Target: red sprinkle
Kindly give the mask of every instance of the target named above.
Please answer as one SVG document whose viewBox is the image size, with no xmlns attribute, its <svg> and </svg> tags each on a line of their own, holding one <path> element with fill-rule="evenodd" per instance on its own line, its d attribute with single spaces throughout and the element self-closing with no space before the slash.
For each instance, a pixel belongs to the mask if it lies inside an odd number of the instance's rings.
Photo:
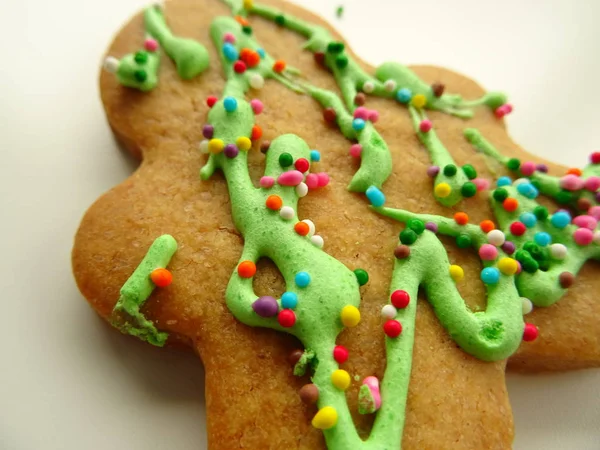
<svg viewBox="0 0 600 450">
<path fill-rule="evenodd" d="M 295 165 L 296 170 L 297 170 L 303 173 L 307 172 L 309 170 L 310 164 L 308 160 L 304 158 L 300 158 L 296 160 Z"/>
<path fill-rule="evenodd" d="M 406 291 L 402 290 L 395 290 L 391 295 L 391 302 L 393 306 L 397 308 L 402 309 L 407 307 L 410 301 L 410 295 Z"/>
<path fill-rule="evenodd" d="M 590 156 L 590 160 L 592 164 L 600 164 L 600 151 L 596 151 L 598 152 L 593 152 Z"/>
<path fill-rule="evenodd" d="M 338 364 L 342 364 L 348 360 L 349 354 L 348 350 L 343 346 L 339 345 L 334 346 L 333 354 L 334 358 Z"/>
<path fill-rule="evenodd" d="M 395 338 L 399 336 L 401 334 L 402 330 L 402 325 L 396 320 L 389 320 L 384 323 L 383 328 L 386 335 L 391 338 Z"/>
<path fill-rule="evenodd" d="M 215 96 L 208 96 L 206 102 L 209 107 L 212 108 L 214 105 L 218 100 L 219 99 Z"/>
<path fill-rule="evenodd" d="M 261 138 L 263 133 L 262 130 L 262 128 L 258 125 L 254 125 L 252 128 L 251 136 L 251 140 L 257 140 Z"/>
<path fill-rule="evenodd" d="M 294 325 L 296 321 L 296 317 L 294 312 L 290 309 L 284 309 L 278 313 L 278 321 L 281 326 L 284 327 L 288 328 L 293 326 Z"/>
<path fill-rule="evenodd" d="M 518 222 L 513 222 L 510 226 L 510 233 L 516 236 L 522 236 L 526 231 L 526 226 L 522 222 L 516 221 Z"/>
<path fill-rule="evenodd" d="M 315 52 L 314 55 L 314 59 L 316 63 L 322 66 L 324 66 L 325 60 L 325 54 L 322 52 Z"/>
<path fill-rule="evenodd" d="M 539 332 L 539 331 L 536 325 L 530 323 L 526 323 L 524 328 L 523 337 L 523 341 L 529 342 L 533 341 L 538 338 Z"/>
<path fill-rule="evenodd" d="M 235 62 L 233 66 L 235 72 L 239 74 L 241 74 L 245 72 L 246 70 L 246 65 L 243 61 L 239 60 Z"/>
</svg>

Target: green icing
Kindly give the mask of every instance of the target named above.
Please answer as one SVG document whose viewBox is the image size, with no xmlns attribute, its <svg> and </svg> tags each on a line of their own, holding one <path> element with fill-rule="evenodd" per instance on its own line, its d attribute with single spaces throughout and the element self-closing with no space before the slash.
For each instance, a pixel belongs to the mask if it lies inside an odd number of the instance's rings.
<svg viewBox="0 0 600 450">
<path fill-rule="evenodd" d="M 158 268 L 166 268 L 177 248 L 177 243 L 171 235 L 162 235 L 153 242 L 145 256 L 128 280 L 124 284 L 120 291 L 120 297 L 112 312 L 111 323 L 124 333 L 132 335 L 157 346 L 163 346 L 168 336 L 166 332 L 159 332 L 153 323 L 144 317 L 140 309 L 156 287 L 150 278 L 151 271 Z"/>
<path fill-rule="evenodd" d="M 120 84 L 124 86 L 138 89 L 144 92 L 152 90 L 158 84 L 158 71 L 160 56 L 158 52 L 149 52 L 141 50 L 133 54 L 126 54 L 119 62 L 116 76 Z M 139 55 L 145 55 L 143 58 Z"/>
</svg>

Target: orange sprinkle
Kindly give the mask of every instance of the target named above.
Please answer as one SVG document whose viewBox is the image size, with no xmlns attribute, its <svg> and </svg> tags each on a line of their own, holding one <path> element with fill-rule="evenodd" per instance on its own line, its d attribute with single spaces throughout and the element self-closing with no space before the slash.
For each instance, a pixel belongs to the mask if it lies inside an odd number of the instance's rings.
<svg viewBox="0 0 600 450">
<path fill-rule="evenodd" d="M 519 203 L 517 199 L 509 197 L 510 198 L 506 198 L 503 202 L 503 207 L 506 211 L 510 212 L 514 212 L 517 208 Z"/>
<path fill-rule="evenodd" d="M 578 168 L 569 168 L 566 172 L 566 174 L 572 174 L 577 176 L 581 176 L 582 174 L 582 170 Z"/>
<path fill-rule="evenodd" d="M 235 16 L 235 19 L 240 25 L 245 26 L 249 26 L 250 23 L 249 22 L 246 18 L 243 17 L 238 15 L 239 16 Z"/>
<path fill-rule="evenodd" d="M 171 284 L 172 280 L 172 275 L 170 271 L 166 269 L 162 268 L 157 268 L 151 272 L 150 277 L 152 282 L 158 287 L 165 287 Z"/>
<path fill-rule="evenodd" d="M 246 260 L 241 262 L 238 266 L 237 271 L 238 271 L 238 275 L 243 278 L 250 278 L 254 276 L 256 272 L 256 265 L 251 261 Z"/>
<path fill-rule="evenodd" d="M 480 227 L 483 232 L 487 233 L 494 229 L 495 229 L 495 224 L 490 220 L 484 220 L 480 223 Z"/>
<path fill-rule="evenodd" d="M 279 60 L 273 64 L 273 71 L 277 72 L 275 73 L 280 73 L 284 71 L 286 66 L 286 65 L 285 61 Z"/>
<path fill-rule="evenodd" d="M 302 236 L 306 236 L 309 232 L 310 229 L 308 224 L 304 222 L 297 222 L 294 227 L 294 229 L 298 234 Z"/>
<path fill-rule="evenodd" d="M 463 212 L 458 212 L 454 214 L 454 219 L 457 224 L 461 225 L 465 225 L 467 224 L 469 219 L 467 214 Z"/>
<path fill-rule="evenodd" d="M 260 62 L 261 58 L 258 52 L 254 51 L 252 51 L 248 56 L 246 62 L 247 66 L 252 68 L 257 66 Z"/>
<path fill-rule="evenodd" d="M 261 127 L 257 125 L 255 125 L 252 127 L 251 138 L 253 140 L 257 140 L 261 138 L 263 133 Z"/>
<path fill-rule="evenodd" d="M 239 59 L 240 59 L 245 62 L 248 62 L 246 61 L 249 55 L 252 51 L 250 48 L 242 48 L 240 51 L 239 55 Z"/>
<path fill-rule="evenodd" d="M 270 209 L 276 211 L 282 208 L 283 203 L 282 198 L 276 195 L 271 195 L 267 198 L 266 202 L 266 206 Z"/>
</svg>

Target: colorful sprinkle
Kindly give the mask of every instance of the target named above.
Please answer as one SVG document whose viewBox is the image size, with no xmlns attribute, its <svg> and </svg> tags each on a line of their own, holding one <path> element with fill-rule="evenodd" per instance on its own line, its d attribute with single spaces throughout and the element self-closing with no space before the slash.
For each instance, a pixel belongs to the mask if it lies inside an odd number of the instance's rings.
<svg viewBox="0 0 600 450">
<path fill-rule="evenodd" d="M 411 105 L 419 109 L 423 108 L 426 105 L 427 101 L 425 95 L 421 94 L 417 94 L 412 97 L 411 101 Z"/>
<path fill-rule="evenodd" d="M 150 275 L 150 279 L 157 287 L 161 288 L 169 286 L 172 282 L 172 273 L 168 270 L 164 268 L 157 268 L 152 271 Z"/>
<path fill-rule="evenodd" d="M 370 186 L 365 193 L 367 197 L 371 204 L 376 207 L 380 207 L 384 205 L 386 198 L 382 191 L 375 186 Z"/>
<path fill-rule="evenodd" d="M 552 240 L 550 234 L 546 232 L 537 232 L 534 236 L 534 240 L 538 245 L 543 246 L 549 246 Z"/>
<path fill-rule="evenodd" d="M 559 211 L 552 215 L 551 219 L 550 220 L 553 226 L 560 229 L 564 228 L 569 225 L 571 221 L 571 217 L 569 213 L 565 211 Z"/>
<path fill-rule="evenodd" d="M 505 241 L 505 237 L 504 233 L 500 230 L 495 229 L 487 233 L 488 244 L 489 243 L 497 247 L 500 247 Z"/>
<path fill-rule="evenodd" d="M 262 176 L 259 182 L 261 187 L 265 188 L 269 188 L 273 186 L 275 182 L 275 180 L 273 177 L 269 176 Z"/>
<path fill-rule="evenodd" d="M 301 236 L 306 236 L 309 234 L 310 230 L 309 225 L 304 222 L 297 222 L 294 226 L 294 228 L 295 232 Z"/>
<path fill-rule="evenodd" d="M 498 267 L 501 272 L 506 275 L 513 275 L 517 273 L 518 267 L 517 261 L 512 258 L 504 257 L 505 258 L 501 258 L 498 262 Z"/>
<path fill-rule="evenodd" d="M 366 124 L 365 120 L 359 118 L 355 118 L 352 122 L 352 128 L 356 131 L 361 131 L 365 128 Z"/>
<path fill-rule="evenodd" d="M 537 222 L 537 218 L 536 218 L 535 214 L 534 214 L 530 212 L 525 212 L 519 216 L 519 220 L 528 228 L 531 228 L 535 226 Z"/>
<path fill-rule="evenodd" d="M 449 273 L 452 279 L 456 282 L 457 282 L 461 281 L 464 277 L 464 271 L 461 266 L 455 265 L 451 265 L 449 269 Z"/>
<path fill-rule="evenodd" d="M 394 91 L 396 89 L 397 83 L 393 79 L 389 79 L 384 82 L 384 89 L 390 92 Z"/>
<path fill-rule="evenodd" d="M 311 280 L 311 279 L 310 275 L 306 272 L 302 271 L 302 272 L 297 273 L 295 277 L 295 281 L 296 285 L 303 288 L 308 286 L 310 284 Z"/>
<path fill-rule="evenodd" d="M 337 388 L 341 390 L 346 390 L 350 386 L 351 382 L 351 378 L 348 372 L 342 369 L 338 369 L 333 372 L 331 376 L 331 380 L 333 385 Z"/>
<path fill-rule="evenodd" d="M 315 162 L 319 162 L 321 158 L 320 152 L 317 150 L 311 150 L 310 153 L 310 157 L 311 161 Z"/>
<path fill-rule="evenodd" d="M 594 238 L 594 234 L 593 231 L 587 228 L 579 228 L 574 232 L 573 237 L 576 244 L 580 246 L 586 246 L 592 243 Z"/>
<path fill-rule="evenodd" d="M 260 297 L 252 303 L 252 308 L 256 314 L 264 318 L 273 317 L 277 314 L 279 307 L 277 301 L 274 297 L 270 296 L 263 296 Z"/>
<path fill-rule="evenodd" d="M 280 210 L 280 217 L 281 217 L 285 220 L 291 220 L 295 217 L 295 212 L 293 208 L 289 206 L 282 206 Z"/>
<path fill-rule="evenodd" d="M 251 140 L 247 137 L 245 136 L 241 136 L 236 139 L 236 144 L 239 148 L 240 149 L 244 151 L 248 151 L 251 148 L 252 144 Z"/>
<path fill-rule="evenodd" d="M 311 423 L 315 428 L 323 430 L 333 428 L 337 423 L 338 417 L 337 412 L 332 406 L 326 406 L 321 408 L 313 418 Z"/>
<path fill-rule="evenodd" d="M 430 131 L 432 128 L 432 123 L 429 119 L 425 119 L 421 121 L 419 125 L 419 129 L 422 133 L 426 133 Z"/>
<path fill-rule="evenodd" d="M 452 190 L 449 184 L 445 183 L 438 183 L 434 188 L 434 192 L 435 196 L 441 198 L 445 198 L 449 196 Z"/>
<path fill-rule="evenodd" d="M 373 82 L 371 81 L 368 81 L 364 82 L 362 87 L 362 91 L 368 94 L 373 92 L 375 88 L 375 86 Z"/>
<path fill-rule="evenodd" d="M 454 219 L 457 224 L 461 225 L 465 225 L 467 224 L 469 219 L 467 214 L 463 212 L 458 212 L 454 214 Z"/>
<path fill-rule="evenodd" d="M 234 112 L 237 108 L 237 100 L 233 97 L 229 96 L 224 98 L 223 103 L 224 107 L 227 112 Z"/>
<path fill-rule="evenodd" d="M 213 154 L 219 153 L 223 150 L 225 145 L 223 141 L 222 140 L 217 138 L 214 138 L 209 140 L 208 145 L 208 149 L 210 153 L 215 153 Z"/>
<path fill-rule="evenodd" d="M 239 153 L 239 149 L 233 144 L 227 144 L 224 149 L 224 153 L 226 157 L 231 158 L 236 158 Z"/>
<path fill-rule="evenodd" d="M 342 308 L 340 317 L 342 322 L 345 327 L 355 327 L 360 322 L 361 316 L 360 311 L 355 306 L 351 305 L 347 305 Z"/>
<path fill-rule="evenodd" d="M 403 309 L 407 307 L 410 302 L 410 295 L 406 291 L 402 290 L 395 290 L 390 297 L 391 302 L 394 307 L 398 309 Z"/>
<path fill-rule="evenodd" d="M 285 70 L 286 66 L 286 65 L 285 61 L 279 60 L 273 64 L 273 71 L 277 73 L 281 73 Z"/>
<path fill-rule="evenodd" d="M 510 177 L 506 176 L 501 176 L 503 177 L 498 178 L 497 183 L 497 187 L 510 186 L 512 183 L 512 181 Z"/>
<path fill-rule="evenodd" d="M 226 42 L 222 45 L 222 50 L 223 54 L 227 60 L 231 61 L 235 61 L 238 59 L 239 55 L 238 51 L 232 43 Z"/>
<path fill-rule="evenodd" d="M 157 50 L 158 48 L 158 43 L 155 39 L 151 38 L 147 38 L 144 42 L 144 48 L 148 51 L 153 52 Z"/>
<path fill-rule="evenodd" d="M 280 210 L 283 204 L 282 198 L 277 195 L 270 195 L 266 200 L 266 207 L 270 209 L 276 211 Z"/>
<path fill-rule="evenodd" d="M 498 254 L 498 250 L 496 246 L 489 244 L 483 244 L 479 249 L 478 253 L 479 253 L 480 258 L 485 261 L 492 261 L 496 259 Z"/>
<path fill-rule="evenodd" d="M 519 204 L 517 199 L 509 197 L 504 200 L 502 204 L 503 208 L 508 212 L 513 212 L 517 209 Z"/>
<path fill-rule="evenodd" d="M 332 123 L 336 121 L 337 114 L 335 110 L 333 108 L 329 107 L 323 110 L 323 116 L 325 121 L 329 123 Z"/>
<path fill-rule="evenodd" d="M 521 236 L 527 231 L 527 227 L 522 222 L 516 221 L 518 222 L 513 222 L 510 226 L 510 232 L 515 236 Z"/>
<path fill-rule="evenodd" d="M 213 138 L 214 132 L 214 128 L 212 125 L 208 124 L 207 124 L 203 126 L 203 136 L 208 139 L 209 139 Z"/>
<path fill-rule="evenodd" d="M 486 284 L 496 284 L 499 282 L 500 274 L 499 270 L 497 268 L 493 267 L 485 267 L 481 272 L 480 277 L 482 281 Z"/>
<path fill-rule="evenodd" d="M 400 322 L 396 320 L 391 319 L 386 321 L 383 326 L 384 333 L 389 337 L 391 338 L 395 338 L 399 336 L 401 334 L 402 330 L 402 326 Z"/>
<path fill-rule="evenodd" d="M 303 173 L 297 170 L 292 170 L 281 173 L 277 180 L 278 184 L 285 186 L 296 186 L 303 181 L 304 177 Z"/>
<path fill-rule="evenodd" d="M 397 310 L 396 309 L 393 305 L 387 304 L 382 307 L 381 314 L 382 318 L 387 319 L 391 319 L 395 318 L 397 314 Z"/>
<path fill-rule="evenodd" d="M 256 272 L 257 269 L 255 263 L 251 261 L 247 260 L 240 262 L 237 268 L 238 275 L 243 278 L 250 278 L 254 276 Z"/>
<path fill-rule="evenodd" d="M 249 83 L 252 88 L 256 90 L 262 89 L 264 86 L 264 79 L 261 75 L 257 73 L 253 73 L 250 77 L 249 79 Z"/>
<path fill-rule="evenodd" d="M 214 96 L 208 96 L 206 102 L 208 107 L 211 108 L 215 105 L 218 100 L 218 98 Z"/>
<path fill-rule="evenodd" d="M 427 168 L 427 175 L 432 178 L 436 177 L 439 173 L 440 171 L 440 167 L 438 166 L 432 165 Z"/>
<path fill-rule="evenodd" d="M 528 298 L 522 297 L 521 296 L 522 306 L 522 311 L 523 315 L 527 315 L 533 311 L 533 303 Z"/>
<path fill-rule="evenodd" d="M 299 394 L 301 401 L 306 404 L 311 405 L 317 403 L 319 396 L 319 391 L 316 385 L 312 384 L 305 384 L 300 390 Z"/>
<path fill-rule="evenodd" d="M 316 247 L 321 248 L 324 246 L 324 238 L 319 235 L 314 235 L 310 237 L 310 240 L 311 244 L 315 245 Z"/>
<path fill-rule="evenodd" d="M 523 337 L 523 341 L 528 342 L 534 341 L 538 336 L 539 332 L 538 328 L 534 325 L 529 323 L 526 323 L 524 328 Z"/>
<path fill-rule="evenodd" d="M 308 189 L 309 191 L 307 184 L 303 182 L 302 182 L 298 184 L 295 189 L 296 194 L 299 198 L 303 198 L 304 197 L 308 194 Z"/>
<path fill-rule="evenodd" d="M 395 248 L 394 253 L 395 258 L 400 259 L 405 259 L 409 257 L 410 255 L 410 247 L 409 247 L 405 245 L 400 245 Z"/>
<path fill-rule="evenodd" d="M 396 99 L 401 103 L 405 104 L 409 103 L 412 97 L 412 93 L 410 89 L 406 88 L 400 88 L 396 93 Z"/>
<path fill-rule="evenodd" d="M 289 153 L 285 152 L 281 154 L 280 155 L 278 159 L 280 166 L 285 168 L 291 166 L 293 163 L 293 156 Z"/>
<path fill-rule="evenodd" d="M 333 356 L 335 360 L 338 364 L 342 364 L 346 362 L 348 360 L 349 354 L 347 348 L 341 345 L 336 345 L 334 348 L 333 352 Z"/>
<path fill-rule="evenodd" d="M 369 278 L 368 273 L 363 269 L 354 269 L 354 273 L 359 284 L 359 286 L 363 286 L 364 285 L 368 282 Z"/>
<path fill-rule="evenodd" d="M 281 326 L 287 328 L 291 327 L 295 324 L 296 320 L 296 317 L 295 312 L 289 309 L 284 309 L 278 313 L 278 321 Z"/>
<path fill-rule="evenodd" d="M 495 229 L 495 225 L 494 222 L 488 219 L 481 221 L 480 223 L 480 227 L 483 232 L 488 233 L 494 229 Z"/>
</svg>

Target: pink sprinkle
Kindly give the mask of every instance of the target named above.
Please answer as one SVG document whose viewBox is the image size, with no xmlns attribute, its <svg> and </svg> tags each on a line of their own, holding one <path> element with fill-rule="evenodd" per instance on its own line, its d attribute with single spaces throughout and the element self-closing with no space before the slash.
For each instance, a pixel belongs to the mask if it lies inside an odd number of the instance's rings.
<svg viewBox="0 0 600 450">
<path fill-rule="evenodd" d="M 361 155 L 362 149 L 362 145 L 357 143 L 358 144 L 353 144 L 350 148 L 349 153 L 352 157 L 357 158 L 359 158 Z"/>
<path fill-rule="evenodd" d="M 369 110 L 368 112 L 367 108 L 360 106 L 361 107 L 357 107 L 354 112 L 354 118 L 359 118 L 364 120 L 368 120 L 368 116 Z"/>
<path fill-rule="evenodd" d="M 369 110 L 368 115 L 368 120 L 372 122 L 373 123 L 377 122 L 379 118 L 379 114 L 378 111 L 374 110 Z"/>
<path fill-rule="evenodd" d="M 575 217 L 572 221 L 572 223 L 582 228 L 587 228 L 591 230 L 594 230 L 598 224 L 598 220 L 592 216 L 588 215 L 580 215 Z"/>
<path fill-rule="evenodd" d="M 151 38 L 149 38 L 145 40 L 144 44 L 144 48 L 148 51 L 154 52 L 155 51 L 158 49 L 158 43 L 155 39 Z"/>
<path fill-rule="evenodd" d="M 283 173 L 279 176 L 277 181 L 280 185 L 287 186 L 296 186 L 302 182 L 304 178 L 302 172 L 295 170 L 290 170 L 292 171 L 287 171 Z"/>
<path fill-rule="evenodd" d="M 254 99 L 250 101 L 250 104 L 255 114 L 257 115 L 261 113 L 263 111 L 264 107 L 263 102 L 258 99 Z"/>
<path fill-rule="evenodd" d="M 534 162 L 528 161 L 529 162 L 524 162 L 520 167 L 520 169 L 521 173 L 525 176 L 530 176 L 534 173 L 536 169 L 536 165 Z"/>
<path fill-rule="evenodd" d="M 432 178 L 437 176 L 439 174 L 440 170 L 439 166 L 432 165 L 427 168 L 427 175 Z"/>
<path fill-rule="evenodd" d="M 598 220 L 600 220 L 600 206 L 593 206 L 589 208 L 588 213 L 591 216 Z"/>
<path fill-rule="evenodd" d="M 419 128 L 421 132 L 426 133 L 430 131 L 432 127 L 432 123 L 430 120 L 426 119 L 425 119 L 420 123 Z"/>
<path fill-rule="evenodd" d="M 505 105 L 502 105 L 496 109 L 494 113 L 497 118 L 503 118 L 509 112 Z"/>
<path fill-rule="evenodd" d="M 596 192 L 599 188 L 600 190 L 600 177 L 595 176 L 591 176 L 585 180 L 584 185 L 585 189 L 590 191 L 592 192 Z"/>
<path fill-rule="evenodd" d="M 584 181 L 578 176 L 573 174 L 567 174 L 560 179 L 560 186 L 564 189 L 571 191 L 576 191 L 582 189 L 584 185 Z"/>
<path fill-rule="evenodd" d="M 269 188 L 273 186 L 275 181 L 273 177 L 269 176 L 262 176 L 260 180 L 260 186 L 264 188 Z"/>
<path fill-rule="evenodd" d="M 231 44 L 235 43 L 236 40 L 234 35 L 231 33 L 225 33 L 223 37 L 223 41 L 227 43 L 231 43 Z"/>
<path fill-rule="evenodd" d="M 324 172 L 321 172 L 317 174 L 318 180 L 318 187 L 324 187 L 328 185 L 330 180 L 329 176 L 328 174 Z"/>
<path fill-rule="evenodd" d="M 504 109 L 505 107 L 506 113 L 507 114 L 512 113 L 513 109 L 513 107 L 512 105 L 507 103 L 508 104 L 503 105 Z"/>
<path fill-rule="evenodd" d="M 594 233 L 590 229 L 586 228 L 578 228 L 574 233 L 573 237 L 577 245 L 584 246 L 591 244 L 594 238 Z"/>
<path fill-rule="evenodd" d="M 368 386 L 370 392 L 373 398 L 375 405 L 375 409 L 378 410 L 381 406 L 381 397 L 379 385 L 379 382 L 377 378 L 373 376 L 369 376 L 363 380 L 363 384 Z"/>
<path fill-rule="evenodd" d="M 490 185 L 490 181 L 484 178 L 476 178 L 471 181 L 476 185 L 477 190 L 480 191 L 489 189 Z"/>
<path fill-rule="evenodd" d="M 485 243 L 479 249 L 479 255 L 482 260 L 491 261 L 495 260 L 497 258 L 498 252 L 497 248 L 494 245 Z"/>
<path fill-rule="evenodd" d="M 305 183 L 308 187 L 308 188 L 312 190 L 317 188 L 319 184 L 319 179 L 317 175 L 318 174 L 311 173 L 306 176 Z"/>
</svg>

